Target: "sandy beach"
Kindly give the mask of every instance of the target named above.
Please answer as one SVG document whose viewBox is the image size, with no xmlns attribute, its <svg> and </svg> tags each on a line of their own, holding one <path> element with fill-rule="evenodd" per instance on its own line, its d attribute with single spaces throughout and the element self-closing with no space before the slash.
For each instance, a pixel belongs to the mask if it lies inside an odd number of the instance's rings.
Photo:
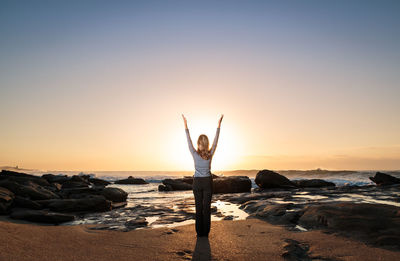
<svg viewBox="0 0 400 261">
<path fill-rule="evenodd" d="M 400 252 L 371 247 L 354 240 L 317 231 L 301 232 L 290 231 L 280 226 L 273 225 L 257 219 L 234 221 L 213 221 L 209 238 L 196 238 L 194 229 L 194 225 L 186 225 L 173 228 L 140 229 L 127 232 L 94 230 L 89 229 L 90 225 L 68 226 L 46 226 L 31 224 L 23 224 L 0 221 L 0 260 L 39 260 L 43 261 L 66 260 L 285 260 L 282 255 L 286 252 L 288 258 L 297 256 L 298 260 L 314 259 L 319 260 L 400 260 Z M 298 242 L 288 246 L 288 240 L 294 240 Z"/>
</svg>

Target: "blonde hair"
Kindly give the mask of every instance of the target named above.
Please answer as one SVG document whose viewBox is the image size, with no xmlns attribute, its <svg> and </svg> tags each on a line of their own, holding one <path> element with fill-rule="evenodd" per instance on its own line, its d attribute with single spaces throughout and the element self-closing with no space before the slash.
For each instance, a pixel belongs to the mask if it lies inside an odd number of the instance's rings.
<svg viewBox="0 0 400 261">
<path fill-rule="evenodd" d="M 201 134 L 198 139 L 197 143 L 198 147 L 197 152 L 203 159 L 207 160 L 211 158 L 211 153 L 209 149 L 209 142 L 208 138 L 205 134 Z"/>
</svg>

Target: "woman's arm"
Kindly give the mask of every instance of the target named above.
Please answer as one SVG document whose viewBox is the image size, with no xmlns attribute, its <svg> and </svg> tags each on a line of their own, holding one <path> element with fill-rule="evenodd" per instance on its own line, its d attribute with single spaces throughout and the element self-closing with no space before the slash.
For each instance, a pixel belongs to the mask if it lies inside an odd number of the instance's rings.
<svg viewBox="0 0 400 261">
<path fill-rule="evenodd" d="M 221 123 L 223 118 L 223 115 L 222 115 L 219 121 L 217 131 L 216 129 L 216 133 L 213 143 L 210 153 L 212 154 L 210 155 L 213 155 L 216 149 L 219 137 Z"/>
<path fill-rule="evenodd" d="M 187 121 L 183 114 L 182 115 L 184 121 L 185 129 L 185 130 L 187 138 L 187 142 L 188 142 L 189 149 L 193 156 L 193 153 L 195 153 L 195 148 L 193 146 L 190 136 L 189 130 L 187 126 Z"/>
</svg>

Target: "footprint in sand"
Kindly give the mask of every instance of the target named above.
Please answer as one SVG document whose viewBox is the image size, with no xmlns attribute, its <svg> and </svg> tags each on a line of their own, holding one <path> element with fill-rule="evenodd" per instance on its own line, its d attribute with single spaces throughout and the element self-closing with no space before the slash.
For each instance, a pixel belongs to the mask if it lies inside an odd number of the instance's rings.
<svg viewBox="0 0 400 261">
<path fill-rule="evenodd" d="M 173 234 L 179 232 L 179 229 L 169 229 L 169 230 L 163 233 L 164 234 Z"/>
<path fill-rule="evenodd" d="M 178 251 L 175 253 L 183 259 L 187 260 L 191 260 L 192 258 L 192 254 L 193 252 L 191 250 L 185 249 L 186 250 Z"/>
</svg>

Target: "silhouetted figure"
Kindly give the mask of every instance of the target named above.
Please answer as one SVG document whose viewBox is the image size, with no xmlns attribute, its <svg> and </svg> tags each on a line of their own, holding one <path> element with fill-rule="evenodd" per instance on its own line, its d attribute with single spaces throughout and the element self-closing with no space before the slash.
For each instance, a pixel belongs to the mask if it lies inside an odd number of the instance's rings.
<svg viewBox="0 0 400 261">
<path fill-rule="evenodd" d="M 197 142 L 198 148 L 196 152 L 191 140 L 186 118 L 182 115 L 184 121 L 186 134 L 189 148 L 194 160 L 195 170 L 193 181 L 193 191 L 195 199 L 196 217 L 195 225 L 197 234 L 198 237 L 207 236 L 209 235 L 211 223 L 211 202 L 213 191 L 213 183 L 211 171 L 211 161 L 217 146 L 220 130 L 220 126 L 223 118 L 223 114 L 219 121 L 214 141 L 210 150 L 209 149 L 209 141 L 207 136 L 203 134 L 200 135 Z"/>
</svg>

